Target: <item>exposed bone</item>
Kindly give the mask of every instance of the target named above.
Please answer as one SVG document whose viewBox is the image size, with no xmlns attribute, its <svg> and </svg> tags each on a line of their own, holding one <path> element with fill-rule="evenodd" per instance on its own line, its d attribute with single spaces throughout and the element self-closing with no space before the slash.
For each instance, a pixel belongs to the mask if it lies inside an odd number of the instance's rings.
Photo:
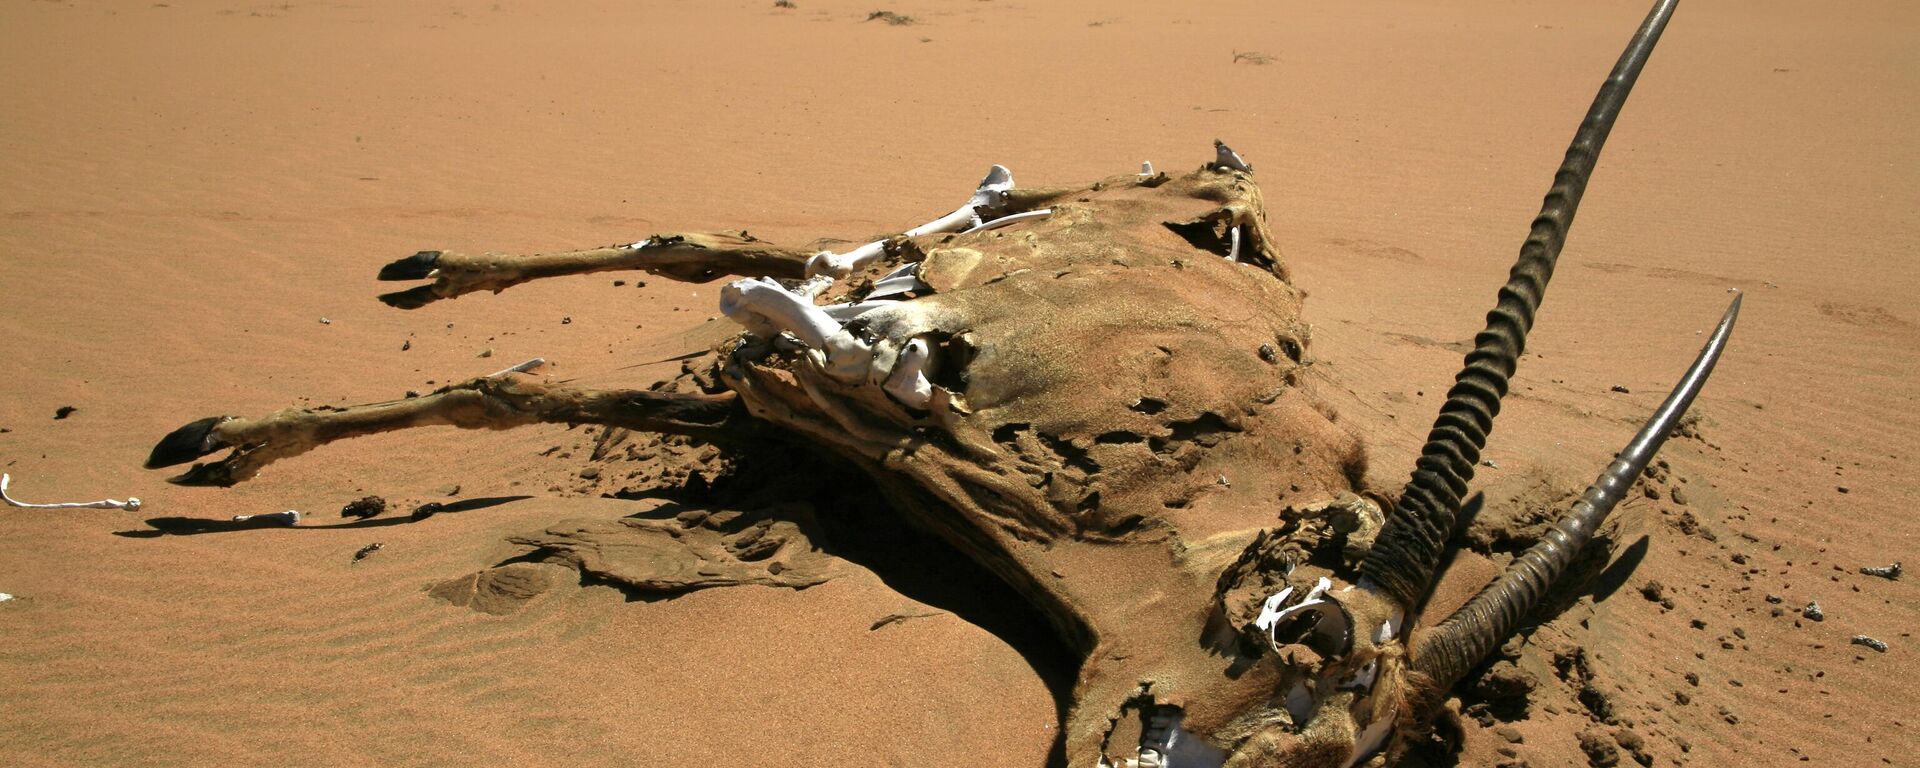
<svg viewBox="0 0 1920 768">
<path fill-rule="evenodd" d="M 757 335 L 772 339 L 783 332 L 793 334 L 818 357 L 823 368 L 831 377 L 852 383 L 865 375 L 873 358 L 870 346 L 842 328 L 841 323 L 807 299 L 788 290 L 775 281 L 765 278 L 750 278 L 731 282 L 721 290 L 720 309 L 724 314 Z"/>
<path fill-rule="evenodd" d="M 297 525 L 301 518 L 301 513 L 296 510 L 287 510 L 280 512 L 246 515 L 237 515 L 230 518 L 235 522 L 245 522 L 257 520 L 268 522 L 274 522 L 288 526 Z"/>
<path fill-rule="evenodd" d="M 1153 176 L 1155 172 L 1150 161 L 1143 161 L 1141 165 L 1141 170 L 1138 175 L 1142 177 L 1149 177 Z"/>
<path fill-rule="evenodd" d="M 486 376 L 485 378 L 495 378 L 510 373 L 522 373 L 530 371 L 543 365 L 547 362 L 542 358 L 537 357 L 495 372 Z"/>
<path fill-rule="evenodd" d="M 795 294 L 811 299 L 816 299 L 834 284 L 835 278 L 828 275 L 817 275 L 807 279 L 793 289 Z"/>
<path fill-rule="evenodd" d="M 925 409 L 932 394 L 932 386 L 925 374 L 930 355 L 928 342 L 923 338 L 915 338 L 908 343 L 899 355 L 884 386 L 885 390 L 903 404 L 916 409 Z"/>
<path fill-rule="evenodd" d="M 1256 627 L 1266 632 L 1269 639 L 1277 644 L 1272 635 L 1273 631 L 1287 620 L 1304 612 L 1312 611 L 1321 615 L 1315 631 L 1338 641 L 1347 638 L 1347 621 L 1344 611 L 1339 608 L 1336 599 L 1326 596 L 1332 582 L 1326 577 L 1321 577 L 1299 603 L 1282 608 L 1282 604 L 1293 591 L 1293 587 L 1287 587 L 1267 600 L 1254 623 Z"/>
<path fill-rule="evenodd" d="M 1237 262 L 1241 261 L 1239 255 L 1241 244 L 1241 227 L 1237 225 L 1230 226 L 1230 249 L 1227 258 L 1230 261 Z"/>
<path fill-rule="evenodd" d="M 1139 768 L 1216 768 L 1224 764 L 1228 754 L 1188 732 L 1183 725 L 1184 713 L 1176 707 L 1163 707 L 1149 716 L 1136 757 L 1128 762 Z"/>
<path fill-rule="evenodd" d="M 989 221 L 978 224 L 966 230 L 961 234 L 969 234 L 1001 228 L 1022 220 L 1040 218 L 1051 215 L 1052 208 L 1040 209 L 1012 214 Z"/>
<path fill-rule="evenodd" d="M 1851 642 L 1853 644 L 1865 646 L 1882 653 L 1886 653 L 1889 647 L 1887 643 L 1867 635 L 1861 634 L 1852 637 Z"/>
<path fill-rule="evenodd" d="M 489 253 L 476 255 L 426 250 L 384 265 L 377 278 L 384 281 L 431 280 L 428 284 L 379 296 L 383 302 L 402 309 L 416 309 L 433 302 L 483 290 L 495 292 L 536 279 L 619 270 L 642 270 L 689 282 L 707 282 L 724 275 L 803 278 L 809 252 L 764 242 L 743 233 L 664 233 L 636 243 L 585 250 L 523 255 Z"/>
<path fill-rule="evenodd" d="M 898 295 L 913 293 L 925 294 L 930 291 L 930 287 L 920 280 L 917 273 L 919 263 L 911 263 L 902 266 L 875 282 L 872 289 L 866 297 L 868 301 Z"/>
<path fill-rule="evenodd" d="M 994 212 L 1003 207 L 1003 196 L 1015 186 L 1010 170 L 996 164 L 991 167 L 989 172 L 966 203 L 948 214 L 903 232 L 904 236 L 911 237 L 950 232 L 960 232 L 980 223 L 984 214 Z M 822 274 L 843 277 L 870 264 L 885 254 L 886 240 L 869 243 L 842 254 L 829 251 L 821 251 L 808 260 L 805 273 L 810 276 Z"/>
<path fill-rule="evenodd" d="M 1236 170 L 1252 174 L 1253 168 L 1233 150 L 1216 138 L 1215 144 L 1216 152 L 1216 160 L 1208 167 Z"/>
<path fill-rule="evenodd" d="M 83 508 L 104 509 L 118 509 L 133 511 L 140 509 L 142 503 L 139 498 L 130 497 L 124 501 L 113 499 L 89 502 L 47 503 L 27 503 L 16 500 L 7 494 L 7 487 L 10 482 L 10 475 L 0 474 L 0 499 L 12 507 L 40 509 L 79 509 Z"/>
<path fill-rule="evenodd" d="M 4 592 L 0 592 L 0 602 L 6 602 L 15 599 L 15 596 Z"/>
</svg>

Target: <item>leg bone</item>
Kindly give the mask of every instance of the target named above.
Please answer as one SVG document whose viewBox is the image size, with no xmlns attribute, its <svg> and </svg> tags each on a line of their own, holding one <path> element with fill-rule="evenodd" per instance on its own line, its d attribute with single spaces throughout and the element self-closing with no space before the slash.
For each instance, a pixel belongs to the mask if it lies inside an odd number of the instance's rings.
<svg viewBox="0 0 1920 768">
<path fill-rule="evenodd" d="M 688 233 L 656 236 L 633 244 L 588 250 L 519 256 L 498 254 L 470 255 L 438 251 L 423 251 L 383 266 L 378 279 L 390 281 L 432 278 L 433 282 L 410 289 L 381 295 L 382 301 L 398 308 L 415 309 L 432 302 L 484 290 L 498 292 L 515 285 L 541 278 L 621 270 L 642 270 L 689 282 L 706 282 L 725 275 L 762 276 L 797 278 L 803 274 L 809 255 L 806 251 L 767 244 L 744 234 Z"/>
<path fill-rule="evenodd" d="M 690 395 L 637 390 L 585 390 L 545 384 L 526 376 L 509 375 L 471 380 L 422 397 L 329 410 L 286 409 L 255 420 L 215 416 L 190 423 L 163 438 L 153 450 L 145 466 L 150 469 L 182 464 L 231 447 L 231 454 L 214 462 L 199 463 L 168 482 L 184 485 L 232 486 L 249 478 L 274 461 L 304 453 L 328 442 L 419 426 L 448 425 L 471 429 L 503 429 L 534 423 L 591 423 L 648 431 L 718 438 L 740 430 L 734 395 Z"/>
</svg>

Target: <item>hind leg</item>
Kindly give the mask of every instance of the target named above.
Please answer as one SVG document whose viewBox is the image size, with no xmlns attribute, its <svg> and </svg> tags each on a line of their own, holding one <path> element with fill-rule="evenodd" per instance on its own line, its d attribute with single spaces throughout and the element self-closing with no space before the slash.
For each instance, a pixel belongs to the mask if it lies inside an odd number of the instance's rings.
<svg viewBox="0 0 1920 768">
<path fill-rule="evenodd" d="M 543 383 L 529 376 L 512 374 L 470 380 L 421 397 L 333 409 L 289 408 L 258 419 L 211 417 L 194 421 L 170 433 L 156 445 L 145 465 L 149 469 L 178 465 L 230 448 L 226 458 L 198 464 L 168 482 L 184 485 L 231 486 L 248 479 L 271 462 L 304 453 L 328 442 L 420 426 L 448 425 L 469 429 L 504 429 L 535 423 L 587 423 L 713 439 L 738 434 L 749 424 L 733 394 L 695 395 L 636 390 L 587 390 Z"/>
<path fill-rule="evenodd" d="M 643 270 L 688 282 L 703 283 L 726 275 L 802 278 L 812 251 L 782 247 L 755 239 L 743 232 L 738 234 L 702 233 L 658 235 L 633 244 L 579 251 L 526 255 L 485 254 L 476 256 L 442 251 L 423 251 L 384 266 L 377 278 L 388 281 L 432 279 L 428 284 L 379 296 L 380 300 L 399 309 L 416 309 L 432 302 L 484 290 L 498 292 L 512 286 L 540 278 L 624 270 Z"/>
</svg>

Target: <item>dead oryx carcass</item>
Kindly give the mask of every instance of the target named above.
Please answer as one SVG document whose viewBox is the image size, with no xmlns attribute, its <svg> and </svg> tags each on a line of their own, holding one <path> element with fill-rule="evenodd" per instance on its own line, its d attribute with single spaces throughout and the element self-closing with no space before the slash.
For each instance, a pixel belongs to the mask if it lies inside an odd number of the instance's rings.
<svg viewBox="0 0 1920 768">
<path fill-rule="evenodd" d="M 1386 754 L 1416 739 L 1450 686 L 1505 638 L 1586 541 L 1655 452 L 1705 380 L 1731 330 L 1738 299 L 1672 395 L 1548 536 L 1451 618 L 1429 629 L 1408 627 L 1409 612 L 1425 597 L 1599 150 L 1673 7 L 1662 1 L 1632 40 L 1580 127 L 1494 311 L 1451 389 L 1408 483 L 1397 495 L 1363 487 L 1363 446 L 1300 385 L 1309 343 L 1300 297 L 1276 251 L 1250 167 L 1222 145 L 1211 163 L 1178 177 L 1143 171 L 1072 188 L 1021 188 L 997 165 L 962 208 L 900 235 L 836 254 L 779 247 L 741 235 L 665 234 L 624 246 L 527 258 L 423 252 L 388 266 L 381 277 L 432 281 L 382 299 L 404 308 L 553 275 L 636 268 L 697 282 L 737 274 L 722 292 L 722 310 L 747 330 L 719 348 L 685 390 L 588 391 L 507 372 L 402 401 L 326 411 L 287 410 L 258 419 L 203 418 L 162 439 L 147 466 L 170 466 L 231 449 L 174 479 L 185 484 L 233 485 L 271 462 L 334 440 L 430 423 L 494 429 L 537 422 L 589 423 L 705 438 L 723 446 L 778 438 L 823 447 L 865 470 L 903 516 L 937 533 L 1019 591 L 1083 659 L 1064 736 L 1070 766 L 1347 766 Z"/>
</svg>

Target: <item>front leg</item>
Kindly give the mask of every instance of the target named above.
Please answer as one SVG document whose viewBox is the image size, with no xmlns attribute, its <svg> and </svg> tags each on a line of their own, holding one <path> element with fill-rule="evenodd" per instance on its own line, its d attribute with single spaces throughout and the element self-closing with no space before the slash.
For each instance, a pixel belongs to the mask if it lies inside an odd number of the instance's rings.
<svg viewBox="0 0 1920 768">
<path fill-rule="evenodd" d="M 379 296 L 380 300 L 399 309 L 416 309 L 432 302 L 484 290 L 498 292 L 515 285 L 541 278 L 621 270 L 642 270 L 687 282 L 702 283 L 724 276 L 802 278 L 813 252 L 770 244 L 743 233 L 689 233 L 658 235 L 633 244 L 578 251 L 528 255 L 493 254 L 471 255 L 439 251 L 422 251 L 384 266 L 377 279 L 388 281 L 432 279 L 432 283 Z"/>
<path fill-rule="evenodd" d="M 211 417 L 194 421 L 170 433 L 156 445 L 144 467 L 151 469 L 177 465 L 229 448 L 233 451 L 220 460 L 198 464 L 168 482 L 193 486 L 231 486 L 248 479 L 273 461 L 299 455 L 329 442 L 419 426 L 449 425 L 467 429 L 504 429 L 535 423 L 587 423 L 720 440 L 750 427 L 732 393 L 701 395 L 634 390 L 586 390 L 543 383 L 529 376 L 510 374 L 471 380 L 416 398 L 330 409 L 289 408 L 258 419 Z"/>
</svg>

